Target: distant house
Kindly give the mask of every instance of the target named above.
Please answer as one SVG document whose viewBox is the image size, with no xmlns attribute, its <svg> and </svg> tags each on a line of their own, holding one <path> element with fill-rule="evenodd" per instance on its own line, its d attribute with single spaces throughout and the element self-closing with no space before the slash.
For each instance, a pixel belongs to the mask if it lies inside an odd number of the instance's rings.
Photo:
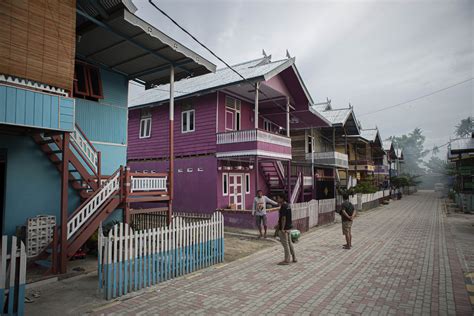
<svg viewBox="0 0 474 316">
<path fill-rule="evenodd" d="M 121 166 L 126 166 L 128 103 L 128 80 L 151 85 L 170 81 L 170 70 L 177 79 L 194 74 L 201 74 L 216 70 L 214 65 L 133 14 L 136 10 L 131 1 L 77 1 L 64 1 L 54 2 L 29 0 L 25 1 L 1 1 L 2 25 L 0 32 L 2 47 L 0 54 L 0 205 L 2 234 L 13 235 L 18 227 L 26 225 L 28 218 L 40 215 L 54 215 L 61 232 L 61 272 L 65 272 L 65 263 L 97 229 L 100 223 L 116 210 L 128 209 L 128 204 L 136 199 L 149 201 L 154 199 L 169 200 L 166 183 L 167 175 L 152 175 L 136 174 L 131 176 Z M 142 183 L 152 183 L 147 188 L 147 195 L 143 195 Z"/>
<path fill-rule="evenodd" d="M 454 180 L 454 188 L 457 204 L 467 213 L 474 212 L 474 136 L 474 132 L 470 138 L 461 138 L 453 140 L 449 143 L 448 152 L 448 160 L 455 165 L 454 171 L 455 173 Z"/>
<path fill-rule="evenodd" d="M 348 179 L 348 145 L 346 139 L 346 135 L 359 135 L 359 128 L 352 108 L 333 109 L 330 104 L 313 105 L 313 108 L 331 123 L 328 127 L 308 128 L 296 131 L 292 133 L 292 141 L 293 165 L 300 165 L 305 177 L 310 184 L 311 194 L 305 194 L 305 200 L 316 199 L 327 199 L 335 197 L 335 191 L 337 183 L 346 186 Z"/>
<path fill-rule="evenodd" d="M 261 189 L 267 194 L 284 193 L 291 199 L 298 200 L 302 183 L 291 177 L 292 141 L 291 134 L 300 129 L 325 127 L 331 124 L 310 107 L 312 100 L 296 67 L 294 58 L 272 61 L 268 56 L 232 66 L 247 80 L 245 80 L 228 68 L 218 69 L 216 73 L 182 80 L 176 83 L 176 103 L 174 137 L 175 162 L 174 209 L 183 211 L 208 212 L 219 209 L 251 210 L 256 190 Z M 133 170 L 145 172 L 166 172 L 168 168 L 169 150 L 169 131 L 166 126 L 169 85 L 163 85 L 145 92 L 135 98 L 129 112 L 128 129 L 129 144 L 128 149 L 128 162 Z"/>
<path fill-rule="evenodd" d="M 352 136 L 348 135 L 347 139 L 348 143 L 349 163 L 349 174 L 352 179 L 357 179 L 357 181 L 369 181 L 373 184 L 379 185 L 378 184 L 375 179 L 375 173 L 376 165 L 382 165 L 385 153 L 382 146 L 382 142 L 377 128 L 373 129 L 365 129 L 360 128 L 360 135 L 356 135 Z"/>
</svg>

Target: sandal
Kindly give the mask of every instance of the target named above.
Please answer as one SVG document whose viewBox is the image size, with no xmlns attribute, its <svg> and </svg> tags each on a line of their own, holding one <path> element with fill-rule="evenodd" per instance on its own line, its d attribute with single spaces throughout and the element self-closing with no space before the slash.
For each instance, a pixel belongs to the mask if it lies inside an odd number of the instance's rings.
<svg viewBox="0 0 474 316">
<path fill-rule="evenodd" d="M 281 262 L 280 262 L 276 265 L 289 265 L 289 262 L 283 261 Z"/>
</svg>

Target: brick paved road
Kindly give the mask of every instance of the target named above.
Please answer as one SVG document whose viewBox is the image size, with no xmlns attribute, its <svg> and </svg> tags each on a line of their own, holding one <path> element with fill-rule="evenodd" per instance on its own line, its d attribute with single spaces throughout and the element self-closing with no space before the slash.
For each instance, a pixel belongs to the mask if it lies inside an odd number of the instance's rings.
<svg viewBox="0 0 474 316">
<path fill-rule="evenodd" d="M 464 283 L 464 278 L 455 243 L 447 226 L 446 219 L 438 201 L 432 193 L 419 192 L 376 210 L 361 214 L 353 224 L 354 248 L 348 251 L 342 249 L 343 240 L 339 224 L 306 234 L 296 246 L 299 263 L 289 266 L 278 266 L 274 264 L 282 258 L 282 249 L 278 247 L 270 248 L 251 256 L 226 265 L 165 283 L 136 297 L 125 300 L 96 311 L 96 314 L 258 314 L 266 313 L 273 314 L 428 314 L 432 313 L 473 315 Z"/>
</svg>

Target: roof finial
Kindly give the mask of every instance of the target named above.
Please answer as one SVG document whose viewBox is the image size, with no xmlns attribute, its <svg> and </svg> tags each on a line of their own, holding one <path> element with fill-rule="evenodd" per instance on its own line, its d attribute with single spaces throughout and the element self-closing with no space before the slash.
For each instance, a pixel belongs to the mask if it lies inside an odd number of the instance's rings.
<svg viewBox="0 0 474 316">
<path fill-rule="evenodd" d="M 291 56 L 287 48 L 286 52 L 286 56 L 289 60 L 291 57 Z"/>
<path fill-rule="evenodd" d="M 264 49 L 262 49 L 262 53 L 265 58 L 267 58 L 268 57 Z"/>
<path fill-rule="evenodd" d="M 350 102 L 349 103 L 349 108 L 352 109 L 352 106 Z"/>
</svg>

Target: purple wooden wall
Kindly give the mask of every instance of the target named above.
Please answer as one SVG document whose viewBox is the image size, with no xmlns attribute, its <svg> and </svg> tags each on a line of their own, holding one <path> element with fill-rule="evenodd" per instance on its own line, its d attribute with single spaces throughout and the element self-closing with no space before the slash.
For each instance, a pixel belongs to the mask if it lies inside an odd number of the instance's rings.
<svg viewBox="0 0 474 316">
<path fill-rule="evenodd" d="M 173 208 L 177 211 L 189 212 L 210 213 L 214 212 L 216 208 L 217 193 L 217 189 L 212 189 L 216 187 L 217 169 L 217 158 L 210 156 L 205 157 L 197 157 L 182 159 L 175 159 L 175 168 L 174 197 Z M 166 172 L 168 167 L 168 161 L 133 161 L 129 163 L 132 171 L 154 170 L 157 172 Z M 192 168 L 192 172 L 188 172 L 188 168 Z M 202 168 L 204 171 L 198 171 L 198 168 Z M 184 172 L 178 172 L 178 169 L 182 169 Z"/>
<path fill-rule="evenodd" d="M 176 103 L 175 110 L 174 135 L 175 155 L 188 155 L 195 154 L 214 153 L 216 149 L 216 104 L 217 98 L 216 93 L 211 93 L 203 96 L 192 98 Z M 167 103 L 159 106 L 151 108 L 152 118 L 151 137 L 139 139 L 139 129 L 141 109 L 132 109 L 129 111 L 128 132 L 128 160 L 150 158 L 168 157 L 169 135 L 169 126 L 168 115 L 169 107 Z M 181 133 L 181 120 L 182 106 L 190 104 L 195 111 L 195 131 L 188 133 Z"/>
<path fill-rule="evenodd" d="M 254 167 L 254 170 L 238 171 L 228 171 L 222 170 L 218 171 L 217 178 L 217 204 L 216 208 L 220 209 L 228 207 L 229 203 L 229 196 L 224 196 L 222 190 L 222 174 L 224 173 L 246 174 L 246 173 L 250 174 L 250 183 L 251 181 L 250 189 L 250 193 L 245 195 L 245 209 L 251 210 L 253 206 L 253 200 L 256 195 L 255 178 L 258 174 L 259 179 L 258 181 L 259 185 L 259 189 L 263 190 L 266 195 L 269 191 L 267 185 L 263 176 L 260 172 L 256 172 Z"/>
<path fill-rule="evenodd" d="M 251 215 L 251 212 L 247 211 L 223 211 L 224 219 L 224 225 L 227 227 L 232 227 L 252 229 L 256 228 L 255 217 Z M 273 228 L 278 222 L 278 210 L 270 212 L 267 212 L 267 225 L 269 229 L 273 229 Z"/>
</svg>

